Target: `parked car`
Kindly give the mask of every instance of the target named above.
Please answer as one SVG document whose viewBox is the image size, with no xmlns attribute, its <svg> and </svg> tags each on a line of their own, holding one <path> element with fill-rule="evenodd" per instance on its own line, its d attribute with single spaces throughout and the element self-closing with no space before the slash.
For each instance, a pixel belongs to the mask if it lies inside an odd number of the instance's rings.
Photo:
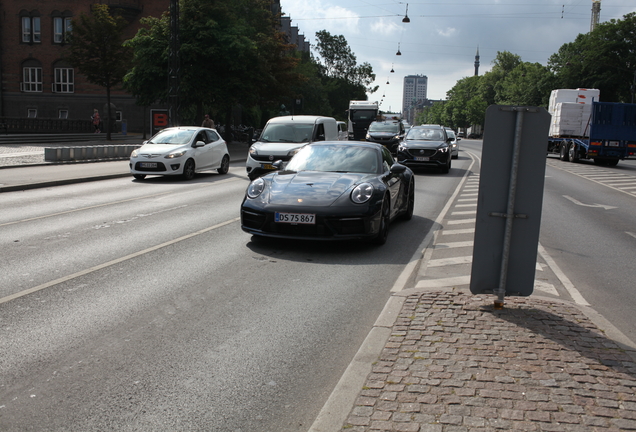
<svg viewBox="0 0 636 432">
<path fill-rule="evenodd" d="M 275 170 L 273 162 L 281 160 L 285 163 L 303 146 L 311 142 L 317 141 L 338 140 L 338 127 L 335 119 L 330 117 L 303 115 L 274 117 L 268 121 L 257 141 L 250 146 L 246 163 L 247 176 L 251 180 Z"/>
<path fill-rule="evenodd" d="M 424 125 L 411 127 L 405 138 L 400 144 L 398 148 L 397 157 L 398 162 L 413 168 L 432 167 L 438 168 L 444 173 L 449 173 L 451 166 L 451 155 L 450 140 L 444 127 L 439 125 Z"/>
<path fill-rule="evenodd" d="M 385 121 L 375 121 L 370 124 L 366 136 L 366 141 L 378 143 L 383 145 L 389 149 L 394 155 L 399 144 L 405 136 L 405 131 L 404 124 L 398 120 L 387 120 Z"/>
<path fill-rule="evenodd" d="M 148 140 L 144 142 L 142 146 L 131 153 L 129 167 L 135 179 L 142 180 L 148 175 L 179 175 L 188 180 L 192 179 L 196 174 L 203 171 L 216 170 L 220 174 L 225 174 L 229 171 L 230 158 L 226 143 L 214 129 L 201 127 L 184 126 L 163 129 Z"/>
<path fill-rule="evenodd" d="M 316 240 L 367 240 L 383 245 L 387 239 L 390 222 L 399 217 L 408 220 L 413 216 L 415 186 L 413 173 L 408 167 L 396 163 L 388 149 L 381 145 L 356 141 L 332 141 L 306 145 L 296 153 L 284 169 L 253 180 L 248 187 L 241 208 L 241 228 L 246 232 L 256 236 Z"/>
<path fill-rule="evenodd" d="M 462 140 L 460 139 L 462 138 L 457 137 L 453 129 L 446 127 L 446 132 L 448 137 L 452 139 L 450 143 L 451 151 L 451 158 L 454 159 L 458 159 L 459 148 L 458 141 Z"/>
<path fill-rule="evenodd" d="M 346 122 L 342 121 L 337 121 L 338 133 L 338 140 L 345 141 L 349 140 L 348 135 L 348 131 Z"/>
</svg>

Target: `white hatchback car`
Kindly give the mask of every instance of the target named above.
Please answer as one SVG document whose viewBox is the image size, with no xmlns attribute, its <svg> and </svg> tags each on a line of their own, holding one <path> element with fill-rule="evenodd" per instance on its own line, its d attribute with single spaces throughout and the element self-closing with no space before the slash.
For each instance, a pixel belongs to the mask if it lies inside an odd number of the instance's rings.
<svg viewBox="0 0 636 432">
<path fill-rule="evenodd" d="M 226 174 L 229 169 L 230 158 L 226 143 L 214 129 L 191 126 L 165 128 L 143 143 L 140 148 L 133 151 L 130 157 L 130 169 L 135 179 L 142 180 L 148 175 L 179 175 L 188 180 L 192 179 L 196 173 L 209 170 L 217 170 L 219 174 Z"/>
</svg>

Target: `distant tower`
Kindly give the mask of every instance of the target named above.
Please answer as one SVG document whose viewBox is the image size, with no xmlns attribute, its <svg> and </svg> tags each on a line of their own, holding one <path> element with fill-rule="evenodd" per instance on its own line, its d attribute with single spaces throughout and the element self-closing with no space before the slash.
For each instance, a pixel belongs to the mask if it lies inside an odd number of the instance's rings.
<svg viewBox="0 0 636 432">
<path fill-rule="evenodd" d="M 479 53 L 479 49 L 477 46 L 477 50 L 476 52 L 474 65 L 475 67 L 475 71 L 474 75 L 477 76 L 478 76 L 478 72 L 480 64 L 480 60 L 479 62 L 480 57 Z"/>
<path fill-rule="evenodd" d="M 601 0 L 593 0 L 592 5 L 592 16 L 591 21 L 590 32 L 592 32 L 598 24 L 599 23 L 601 6 Z"/>
</svg>

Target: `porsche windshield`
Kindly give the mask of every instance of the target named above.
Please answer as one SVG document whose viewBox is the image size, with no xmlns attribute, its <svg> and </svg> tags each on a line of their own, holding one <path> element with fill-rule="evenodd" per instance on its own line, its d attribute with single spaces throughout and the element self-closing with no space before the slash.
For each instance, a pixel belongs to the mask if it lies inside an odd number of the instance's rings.
<svg viewBox="0 0 636 432">
<path fill-rule="evenodd" d="M 339 145 L 310 145 L 302 148 L 291 160 L 284 170 L 297 172 L 304 171 L 339 172 L 373 173 L 377 173 L 380 165 L 379 154 L 376 149 L 361 146 Z"/>
<path fill-rule="evenodd" d="M 271 123 L 266 126 L 261 135 L 260 141 L 265 143 L 269 142 L 284 143 L 301 143 L 311 141 L 314 128 L 314 123 Z"/>
<path fill-rule="evenodd" d="M 147 143 L 160 144 L 186 144 L 190 142 L 193 135 L 196 131 L 195 130 L 173 129 L 167 129 L 162 131 L 161 131 L 151 138 Z"/>
</svg>

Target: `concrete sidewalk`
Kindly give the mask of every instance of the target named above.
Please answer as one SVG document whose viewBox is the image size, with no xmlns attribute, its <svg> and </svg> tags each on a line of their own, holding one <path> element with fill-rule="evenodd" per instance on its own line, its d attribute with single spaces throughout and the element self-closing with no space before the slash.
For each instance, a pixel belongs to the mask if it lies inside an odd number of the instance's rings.
<svg viewBox="0 0 636 432">
<path fill-rule="evenodd" d="M 617 431 L 636 430 L 636 350 L 632 342 L 570 290 L 568 299 L 543 283 L 532 297 L 507 299 L 503 310 L 493 309 L 494 296 L 470 294 L 468 287 L 472 243 L 470 197 L 474 192 L 469 177 L 457 220 L 452 220 L 452 212 L 436 221 L 439 230 L 424 247 L 423 253 L 407 266 L 408 282 L 394 292 L 383 312 L 311 428 L 310 432 L 361 431 L 424 432 L 517 430 L 526 431 Z M 86 176 L 86 163 L 54 164 L 39 162 L 1 168 L 2 160 L 38 159 L 38 146 L 2 146 L 0 151 L 0 192 L 130 175 L 127 161 L 91 163 L 90 176 Z M 245 160 L 248 148 L 245 143 L 230 143 L 231 161 Z M 443 229 L 462 224 L 462 230 Z M 459 257 L 448 256 L 449 251 L 458 251 Z"/>
</svg>

